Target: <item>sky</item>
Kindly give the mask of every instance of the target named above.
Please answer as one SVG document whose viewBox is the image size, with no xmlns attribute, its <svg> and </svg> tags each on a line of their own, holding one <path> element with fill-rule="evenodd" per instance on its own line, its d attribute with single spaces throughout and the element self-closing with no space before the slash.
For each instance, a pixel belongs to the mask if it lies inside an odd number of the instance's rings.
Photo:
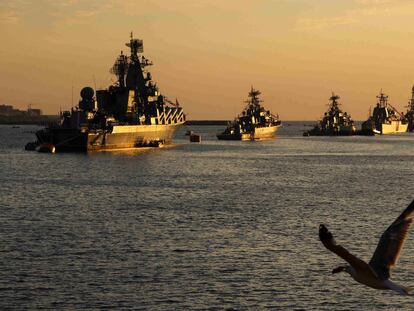
<svg viewBox="0 0 414 311">
<path fill-rule="evenodd" d="M 365 120 L 381 89 L 389 96 L 389 102 L 400 111 L 405 111 L 414 81 L 414 1 L 407 0 L 140 0 L 0 0 L 0 104 L 9 104 L 24 110 L 30 105 L 43 110 L 44 114 L 55 114 L 77 104 L 81 87 L 105 88 L 117 80 L 109 71 L 121 50 L 128 51 L 125 45 L 132 30 L 134 37 L 144 40 L 144 55 L 155 64 L 149 69 L 162 94 L 173 100 L 178 99 L 189 119 L 231 119 L 241 112 L 251 86 L 262 91 L 263 105 L 284 120 L 319 120 L 325 111 L 332 91 L 341 97 L 342 108 L 356 120 Z"/>
</svg>

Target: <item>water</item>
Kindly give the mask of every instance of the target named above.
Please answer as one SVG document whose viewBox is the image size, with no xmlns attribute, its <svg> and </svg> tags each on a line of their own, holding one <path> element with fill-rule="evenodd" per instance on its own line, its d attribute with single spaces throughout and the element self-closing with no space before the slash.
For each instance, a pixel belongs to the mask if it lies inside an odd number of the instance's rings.
<svg viewBox="0 0 414 311">
<path fill-rule="evenodd" d="M 399 214 L 413 198 L 414 154 L 414 135 L 370 137 L 301 137 L 302 130 L 309 129 L 303 122 L 290 122 L 281 129 L 277 140 L 258 142 L 239 142 L 217 141 L 214 136 L 223 126 L 184 127 L 177 135 L 176 146 L 162 150 L 142 151 L 105 152 L 90 154 L 45 154 L 24 151 L 23 146 L 34 137 L 35 126 L 0 126 L 0 309 L 105 309 L 182 310 L 387 310 L 397 308 L 411 310 L 414 298 L 398 295 L 390 291 L 378 291 L 358 284 L 345 274 L 331 275 L 332 268 L 342 264 L 342 260 L 323 248 L 317 237 L 318 225 L 323 222 L 330 228 L 339 242 L 359 257 L 369 260 L 383 231 Z M 400 262 L 392 275 L 395 282 L 414 287 L 414 232 L 406 242 Z M 202 144 L 191 144 L 183 133 L 189 129 L 202 134 Z"/>
</svg>

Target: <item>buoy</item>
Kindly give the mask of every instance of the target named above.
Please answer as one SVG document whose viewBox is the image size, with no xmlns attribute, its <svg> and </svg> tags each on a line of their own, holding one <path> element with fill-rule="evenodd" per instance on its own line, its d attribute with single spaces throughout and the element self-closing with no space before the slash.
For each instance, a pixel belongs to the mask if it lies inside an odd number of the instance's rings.
<svg viewBox="0 0 414 311">
<path fill-rule="evenodd" d="M 191 134 L 190 137 L 190 142 L 201 142 L 201 135 L 193 134 Z"/>
<path fill-rule="evenodd" d="M 55 153 L 56 151 L 56 149 L 54 145 L 49 143 L 45 143 L 40 145 L 37 151 L 39 152 L 48 153 Z"/>
</svg>

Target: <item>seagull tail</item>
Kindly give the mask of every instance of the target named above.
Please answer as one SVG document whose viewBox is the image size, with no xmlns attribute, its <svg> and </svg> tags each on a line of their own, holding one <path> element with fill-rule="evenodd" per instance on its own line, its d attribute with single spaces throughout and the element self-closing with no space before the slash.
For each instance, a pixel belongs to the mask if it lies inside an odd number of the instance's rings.
<svg viewBox="0 0 414 311">
<path fill-rule="evenodd" d="M 386 283 L 387 287 L 392 290 L 393 290 L 398 293 L 404 295 L 414 295 L 414 289 L 404 286 L 400 285 L 395 283 L 390 280 L 387 280 Z"/>
<path fill-rule="evenodd" d="M 414 289 L 409 287 L 403 287 L 403 289 L 406 295 L 414 295 Z"/>
</svg>

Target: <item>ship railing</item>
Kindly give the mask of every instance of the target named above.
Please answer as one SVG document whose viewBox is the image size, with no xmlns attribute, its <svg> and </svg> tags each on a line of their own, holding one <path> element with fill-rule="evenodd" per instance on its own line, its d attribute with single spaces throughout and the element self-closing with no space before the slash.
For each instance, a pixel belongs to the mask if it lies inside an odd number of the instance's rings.
<svg viewBox="0 0 414 311">
<path fill-rule="evenodd" d="M 181 108 L 168 108 L 163 112 L 159 113 L 158 118 L 160 124 L 167 124 L 178 123 L 179 120 L 183 118 L 184 114 L 183 109 Z"/>
<path fill-rule="evenodd" d="M 163 124 L 164 118 L 164 112 L 161 112 L 158 116 L 159 123 L 162 124 Z"/>
<path fill-rule="evenodd" d="M 166 122 L 169 124 L 178 122 L 177 121 L 177 112 L 180 110 L 176 108 L 170 108 L 169 112 L 168 117 L 166 120 Z"/>
<path fill-rule="evenodd" d="M 172 119 L 171 118 L 171 115 L 172 111 L 169 107 L 168 109 L 164 109 L 166 110 L 160 114 L 159 115 L 159 120 L 161 124 L 168 124 L 168 120 Z"/>
<path fill-rule="evenodd" d="M 173 117 L 173 113 L 174 115 L 173 111 L 170 110 L 166 119 L 166 124 L 171 124 Z"/>
<path fill-rule="evenodd" d="M 165 123 L 167 123 L 170 117 L 171 112 L 172 112 L 171 108 L 167 107 L 165 108 L 164 117 Z"/>
<path fill-rule="evenodd" d="M 167 112 L 165 108 L 163 110 L 159 109 L 157 109 L 157 116 L 160 124 L 164 124 L 165 122 L 165 120 Z"/>
<path fill-rule="evenodd" d="M 174 109 L 173 107 L 173 111 L 171 115 L 170 116 L 171 124 L 173 120 L 174 121 L 175 121 L 174 123 L 176 123 L 177 119 L 176 121 L 176 115 L 177 115 L 178 109 Z"/>
<path fill-rule="evenodd" d="M 182 108 L 177 108 L 177 113 L 176 120 L 177 124 L 179 120 L 184 120 L 184 113 Z"/>
</svg>

